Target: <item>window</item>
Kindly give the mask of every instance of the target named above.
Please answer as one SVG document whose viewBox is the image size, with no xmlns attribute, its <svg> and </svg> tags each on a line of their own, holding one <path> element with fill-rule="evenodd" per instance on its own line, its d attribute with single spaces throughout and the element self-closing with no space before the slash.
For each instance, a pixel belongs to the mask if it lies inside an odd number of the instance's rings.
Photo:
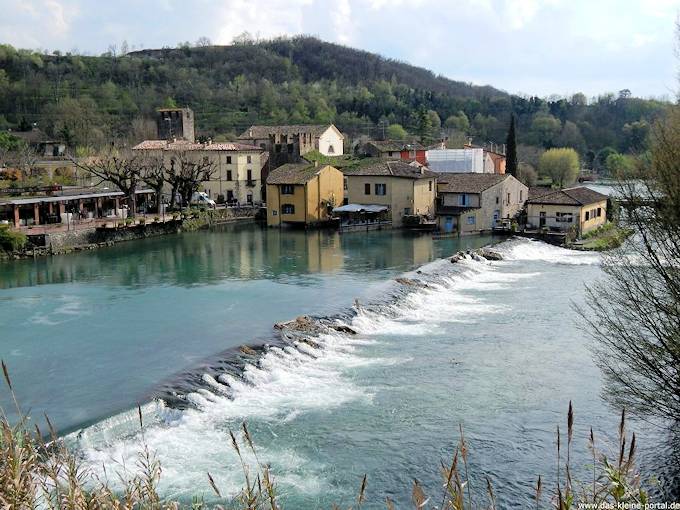
<svg viewBox="0 0 680 510">
<path fill-rule="evenodd" d="M 346 190 L 348 189 L 347 181 L 347 177 L 344 177 L 343 180 L 343 189 Z"/>
<path fill-rule="evenodd" d="M 585 216 L 585 221 L 588 221 L 590 218 L 590 211 L 586 211 Z"/>
<path fill-rule="evenodd" d="M 328 153 L 330 154 L 334 154 L 334 149 L 333 145 L 329 145 L 328 149 Z"/>
<path fill-rule="evenodd" d="M 232 177 L 232 172 L 231 170 L 227 170 L 227 181 L 231 181 L 233 180 Z"/>
<path fill-rule="evenodd" d="M 248 181 L 252 181 L 252 170 L 248 169 L 247 172 L 247 179 Z"/>
<path fill-rule="evenodd" d="M 278 215 L 278 211 L 276 210 L 272 210 L 272 216 L 276 216 Z"/>
<path fill-rule="evenodd" d="M 282 214 L 295 214 L 295 206 L 292 204 L 283 204 L 281 210 Z"/>
<path fill-rule="evenodd" d="M 393 153 L 392 151 L 388 151 L 388 157 L 393 157 Z"/>
<path fill-rule="evenodd" d="M 560 212 L 556 212 L 555 222 L 573 223 L 573 215 L 572 213 Z"/>
<path fill-rule="evenodd" d="M 499 200 L 500 201 L 498 196 L 496 196 L 496 201 L 495 199 L 496 204 L 499 204 Z"/>
<path fill-rule="evenodd" d="M 364 191 L 365 195 L 370 195 L 371 193 L 371 187 L 370 183 L 365 183 L 364 187 Z"/>
<path fill-rule="evenodd" d="M 468 206 L 470 202 L 469 197 L 467 194 L 463 194 L 459 195 L 459 205 L 462 206 Z"/>
<path fill-rule="evenodd" d="M 228 164 L 232 164 L 232 158 L 231 156 L 227 156 L 226 159 L 226 163 Z"/>
<path fill-rule="evenodd" d="M 288 145 L 287 143 L 287 150 L 288 154 L 293 154 L 294 150 L 294 145 L 289 143 Z"/>
<path fill-rule="evenodd" d="M 294 194 L 294 186 L 290 184 L 286 184 L 281 186 L 281 194 L 292 195 Z"/>
<path fill-rule="evenodd" d="M 375 186 L 375 194 L 378 195 L 382 196 L 386 195 L 386 184 L 382 183 L 376 183 Z"/>
<path fill-rule="evenodd" d="M 519 202 L 522 202 L 523 200 L 523 190 L 520 190 L 519 193 Z"/>
<path fill-rule="evenodd" d="M 429 181 L 428 183 L 429 187 L 429 188 L 430 193 L 433 189 L 433 185 L 432 181 Z"/>
<path fill-rule="evenodd" d="M 248 204 L 252 204 L 253 202 L 253 196 L 252 194 L 248 194 L 247 197 L 247 202 Z"/>
<path fill-rule="evenodd" d="M 597 209 L 597 217 L 601 217 L 602 215 L 602 209 L 603 208 L 599 207 Z"/>
<path fill-rule="evenodd" d="M 404 216 L 407 216 L 411 214 L 411 209 L 409 208 L 404 208 Z"/>
<path fill-rule="evenodd" d="M 251 164 L 252 162 L 252 157 L 251 155 L 247 155 L 247 164 Z"/>
<path fill-rule="evenodd" d="M 509 193 L 507 193 L 507 205 L 509 205 L 511 200 L 511 194 Z"/>
<path fill-rule="evenodd" d="M 476 223 L 476 217 L 473 215 L 469 215 L 471 216 L 467 216 L 466 221 L 468 225 L 475 225 Z"/>
</svg>

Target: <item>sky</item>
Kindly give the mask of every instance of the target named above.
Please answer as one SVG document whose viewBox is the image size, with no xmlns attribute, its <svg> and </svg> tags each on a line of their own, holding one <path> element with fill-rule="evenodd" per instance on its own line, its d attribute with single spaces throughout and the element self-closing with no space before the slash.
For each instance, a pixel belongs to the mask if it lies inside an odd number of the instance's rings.
<svg viewBox="0 0 680 510">
<path fill-rule="evenodd" d="M 91 0 L 0 0 L 0 42 L 23 48 L 100 54 L 113 45 L 120 49 L 124 40 L 130 48 L 158 48 L 207 37 L 215 44 L 230 44 L 234 37 L 246 31 L 261 39 L 281 35 L 308 34 L 424 67 L 451 79 L 500 88 L 512 93 L 544 96 L 583 93 L 590 97 L 629 88 L 635 96 L 674 98 L 678 89 L 678 67 L 680 59 L 676 51 L 675 25 L 680 11 L 680 0 L 138 0 L 97 1 Z"/>
</svg>

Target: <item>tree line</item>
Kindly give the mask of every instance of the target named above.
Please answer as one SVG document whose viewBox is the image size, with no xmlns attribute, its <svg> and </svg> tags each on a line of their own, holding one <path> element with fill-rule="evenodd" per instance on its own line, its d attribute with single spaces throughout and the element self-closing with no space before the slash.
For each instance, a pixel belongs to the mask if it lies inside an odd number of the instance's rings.
<svg viewBox="0 0 680 510">
<path fill-rule="evenodd" d="M 424 69 L 310 37 L 280 38 L 256 42 L 244 35 L 230 46 L 184 45 L 175 49 L 145 50 L 123 54 L 111 51 L 99 57 L 70 54 L 46 54 L 0 45 L 0 129 L 26 130 L 35 125 L 82 153 L 115 143 L 127 144 L 154 136 L 154 125 L 150 120 L 159 106 L 188 106 L 195 110 L 198 134 L 215 139 L 232 139 L 253 123 L 279 124 L 334 123 L 353 140 L 361 136 L 406 139 L 412 137 L 428 142 L 448 135 L 451 146 L 461 146 L 470 136 L 477 143 L 505 141 L 511 115 L 515 114 L 519 159 L 536 168 L 542 150 L 565 147 L 576 149 L 585 167 L 607 172 L 606 159 L 610 154 L 632 154 L 647 151 L 650 125 L 669 106 L 663 101 L 635 98 L 626 90 L 589 99 L 580 92 L 564 99 L 514 96 L 489 86 L 480 87 L 447 79 Z"/>
</svg>

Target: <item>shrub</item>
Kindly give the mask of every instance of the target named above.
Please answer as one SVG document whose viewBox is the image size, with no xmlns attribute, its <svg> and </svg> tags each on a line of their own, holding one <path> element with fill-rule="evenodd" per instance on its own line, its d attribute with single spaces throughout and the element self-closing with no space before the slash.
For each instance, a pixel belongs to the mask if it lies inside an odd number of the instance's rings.
<svg viewBox="0 0 680 510">
<path fill-rule="evenodd" d="M 0 247 L 8 251 L 17 251 L 23 249 L 27 242 L 27 236 L 19 231 L 13 230 L 6 226 L 0 226 Z"/>
</svg>

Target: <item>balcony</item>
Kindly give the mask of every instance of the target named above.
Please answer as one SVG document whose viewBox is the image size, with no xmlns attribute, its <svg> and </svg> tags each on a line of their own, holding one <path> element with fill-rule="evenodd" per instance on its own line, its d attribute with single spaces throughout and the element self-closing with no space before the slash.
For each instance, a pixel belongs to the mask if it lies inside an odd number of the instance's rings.
<svg viewBox="0 0 680 510">
<path fill-rule="evenodd" d="M 249 180 L 246 180 L 246 186 L 249 187 L 255 187 L 256 185 L 256 181 L 251 179 L 247 179 Z"/>
</svg>

